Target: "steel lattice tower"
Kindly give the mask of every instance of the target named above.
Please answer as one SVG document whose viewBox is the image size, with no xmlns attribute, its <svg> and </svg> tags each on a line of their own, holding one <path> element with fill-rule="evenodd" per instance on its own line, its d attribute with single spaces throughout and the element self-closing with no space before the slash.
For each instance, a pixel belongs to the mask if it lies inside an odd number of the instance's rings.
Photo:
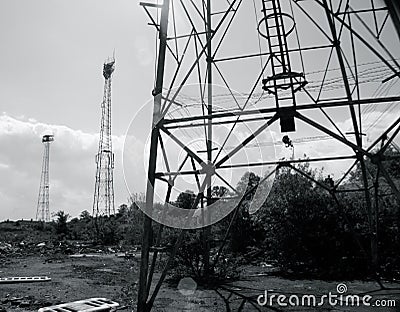
<svg viewBox="0 0 400 312">
<path fill-rule="evenodd" d="M 160 289 L 184 240 L 185 230 L 201 229 L 204 244 L 203 273 L 206 278 L 223 254 L 230 228 L 226 232 L 223 242 L 212 241 L 208 220 L 197 227 L 195 222 L 189 227 L 194 210 L 200 209 L 207 218 L 221 215 L 220 208 L 232 205 L 232 223 L 249 192 L 235 188 L 236 181 L 229 178 L 242 176 L 244 170 L 260 170 L 265 181 L 286 167 L 313 182 L 331 196 L 337 211 L 346 223 L 363 257 L 368 260 L 371 273 L 379 279 L 379 214 L 382 210 L 378 187 L 380 181 L 390 189 L 397 204 L 392 213 L 395 218 L 400 218 L 400 189 L 387 168 L 387 161 L 398 157 L 386 154 L 400 133 L 400 117 L 397 110 L 400 103 L 399 89 L 394 87 L 400 76 L 400 64 L 396 56 L 399 50 L 400 12 L 398 1 L 326 0 L 301 1 L 295 0 L 214 1 L 208 0 L 177 1 L 165 0 L 161 4 L 155 1 L 140 3 L 156 31 L 157 43 L 155 79 L 152 92 L 154 102 L 147 172 L 146 201 L 140 207 L 144 214 L 137 311 L 147 312 L 152 309 Z M 258 141 L 269 129 L 282 134 L 286 148 L 297 142 L 307 140 L 306 133 L 319 140 L 321 133 L 337 144 L 334 149 L 320 148 L 321 154 L 316 153 L 317 145 L 307 150 L 307 155 L 296 157 L 294 150 L 290 159 L 280 159 L 268 150 L 268 141 Z M 350 192 L 360 194 L 368 228 L 369 242 L 361 242 L 343 204 L 343 194 Z M 300 163 L 345 162 L 345 170 L 336 181 L 322 183 L 296 165 Z M 158 251 L 162 244 L 163 227 L 180 228 L 179 234 L 160 275 L 154 274 L 161 257 Z M 174 216 L 178 208 L 173 207 L 173 197 L 186 189 L 189 184 L 196 196 L 191 208 L 181 212 L 180 219 Z M 224 197 L 211 214 L 213 199 L 211 189 L 213 180 L 241 196 Z M 345 185 L 355 168 L 361 173 L 355 184 Z M 210 242 L 220 245 L 215 257 L 210 257 Z M 244 297 L 239 310 L 251 301 L 251 297 Z M 369 170 L 367 161 L 373 165 L 375 174 Z M 274 166 L 273 170 L 261 171 L 266 166 Z M 260 158 L 253 157 L 257 148 Z M 203 209 L 203 198 L 207 205 L 207 210 Z M 367 142 L 363 142 L 363 136 L 367 136 Z M 155 228 L 158 236 L 154 240 Z"/>
<path fill-rule="evenodd" d="M 49 161 L 50 143 L 55 140 L 53 135 L 44 135 L 42 138 L 42 142 L 44 145 L 44 150 L 42 166 L 41 179 L 38 200 L 36 218 L 37 221 L 43 221 L 48 222 L 50 221 L 49 202 Z"/>
<path fill-rule="evenodd" d="M 105 79 L 104 94 L 101 107 L 102 111 L 99 147 L 96 157 L 96 175 L 93 208 L 93 216 L 108 215 L 115 213 L 114 202 L 113 174 L 114 164 L 114 155 L 112 151 L 111 124 L 111 78 L 114 68 L 115 61 L 114 58 L 106 61 L 103 66 L 103 75 Z"/>
</svg>

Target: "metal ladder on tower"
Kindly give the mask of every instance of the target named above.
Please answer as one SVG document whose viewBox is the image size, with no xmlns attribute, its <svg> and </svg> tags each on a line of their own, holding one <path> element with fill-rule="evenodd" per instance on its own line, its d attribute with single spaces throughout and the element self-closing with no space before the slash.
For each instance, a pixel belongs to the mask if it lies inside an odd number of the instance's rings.
<svg viewBox="0 0 400 312">
<path fill-rule="evenodd" d="M 262 9 L 263 17 L 259 23 L 258 28 L 260 35 L 267 39 L 269 49 L 272 75 L 262 80 L 263 89 L 269 93 L 274 95 L 277 108 L 284 106 L 289 106 L 296 107 L 296 102 L 295 93 L 307 83 L 303 73 L 296 72 L 292 71 L 288 46 L 287 38 L 295 27 L 293 18 L 289 15 L 282 12 L 281 5 L 279 0 L 262 0 Z M 285 29 L 284 18 L 290 19 L 293 24 L 288 31 Z M 265 33 L 262 32 L 260 28 L 264 24 L 265 28 Z"/>
</svg>

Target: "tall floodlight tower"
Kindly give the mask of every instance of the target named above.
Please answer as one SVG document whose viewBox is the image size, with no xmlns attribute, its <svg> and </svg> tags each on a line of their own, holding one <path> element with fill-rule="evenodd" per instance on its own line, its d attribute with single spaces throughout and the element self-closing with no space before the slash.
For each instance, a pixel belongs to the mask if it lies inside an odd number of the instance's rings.
<svg viewBox="0 0 400 312">
<path fill-rule="evenodd" d="M 113 174 L 114 164 L 114 155 L 112 151 L 111 124 L 111 77 L 114 70 L 115 59 L 113 58 L 106 61 L 103 66 L 103 75 L 105 79 L 104 94 L 101 107 L 102 111 L 99 147 L 96 157 L 96 172 L 95 187 L 93 207 L 93 216 L 97 216 L 104 215 L 108 216 L 115 213 L 114 202 Z"/>
<path fill-rule="evenodd" d="M 37 221 L 43 221 L 48 222 L 50 221 L 49 202 L 49 161 L 50 143 L 55 140 L 53 135 L 44 135 L 42 138 L 42 142 L 44 145 L 44 150 L 42 166 L 41 179 L 38 200 L 36 218 Z"/>
</svg>

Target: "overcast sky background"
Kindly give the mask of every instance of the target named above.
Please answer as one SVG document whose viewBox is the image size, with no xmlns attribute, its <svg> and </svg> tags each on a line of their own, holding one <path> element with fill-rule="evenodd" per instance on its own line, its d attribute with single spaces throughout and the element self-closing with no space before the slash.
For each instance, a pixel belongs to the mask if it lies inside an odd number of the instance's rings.
<svg viewBox="0 0 400 312">
<path fill-rule="evenodd" d="M 104 79 L 102 75 L 102 64 L 106 58 L 116 51 L 116 67 L 113 75 L 112 96 L 112 117 L 113 145 L 116 158 L 114 177 L 116 207 L 126 202 L 129 194 L 125 184 L 122 166 L 122 155 L 125 134 L 139 109 L 151 100 L 154 69 L 154 30 L 146 24 L 149 20 L 137 1 L 127 0 L 110 1 L 104 0 L 56 1 L 52 0 L 1 0 L 0 5 L 0 66 L 1 70 L 0 81 L 1 94 L 0 105 L 0 220 L 8 219 L 35 218 L 43 151 L 41 135 L 51 133 L 55 134 L 55 141 L 51 145 L 50 173 L 51 185 L 50 189 L 51 213 L 62 209 L 74 217 L 84 210 L 92 211 L 95 169 L 94 157 L 97 152 L 100 121 L 100 105 L 103 95 Z M 130 191 L 143 193 L 145 184 L 140 182 L 143 177 L 144 155 L 144 142 L 132 140 L 129 146 L 130 168 L 139 178 Z M 313 150 L 322 155 L 336 152 L 335 146 L 330 142 L 321 141 L 298 149 L 298 155 Z M 338 174 L 345 170 L 345 166 L 325 164 L 327 171 Z M 373 131 L 380 132 L 394 116 L 389 116 Z M 141 120 L 146 130 L 150 124 L 150 120 Z M 343 120 L 344 128 L 351 126 L 349 120 Z"/>
</svg>

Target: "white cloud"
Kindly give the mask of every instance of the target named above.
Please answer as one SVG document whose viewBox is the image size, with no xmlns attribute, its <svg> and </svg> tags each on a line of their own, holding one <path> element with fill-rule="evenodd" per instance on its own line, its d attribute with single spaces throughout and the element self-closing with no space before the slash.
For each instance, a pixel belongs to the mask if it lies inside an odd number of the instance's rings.
<svg viewBox="0 0 400 312">
<path fill-rule="evenodd" d="M 1 163 L 0 164 L 0 169 L 8 169 L 9 167 L 9 165 Z"/>
</svg>

